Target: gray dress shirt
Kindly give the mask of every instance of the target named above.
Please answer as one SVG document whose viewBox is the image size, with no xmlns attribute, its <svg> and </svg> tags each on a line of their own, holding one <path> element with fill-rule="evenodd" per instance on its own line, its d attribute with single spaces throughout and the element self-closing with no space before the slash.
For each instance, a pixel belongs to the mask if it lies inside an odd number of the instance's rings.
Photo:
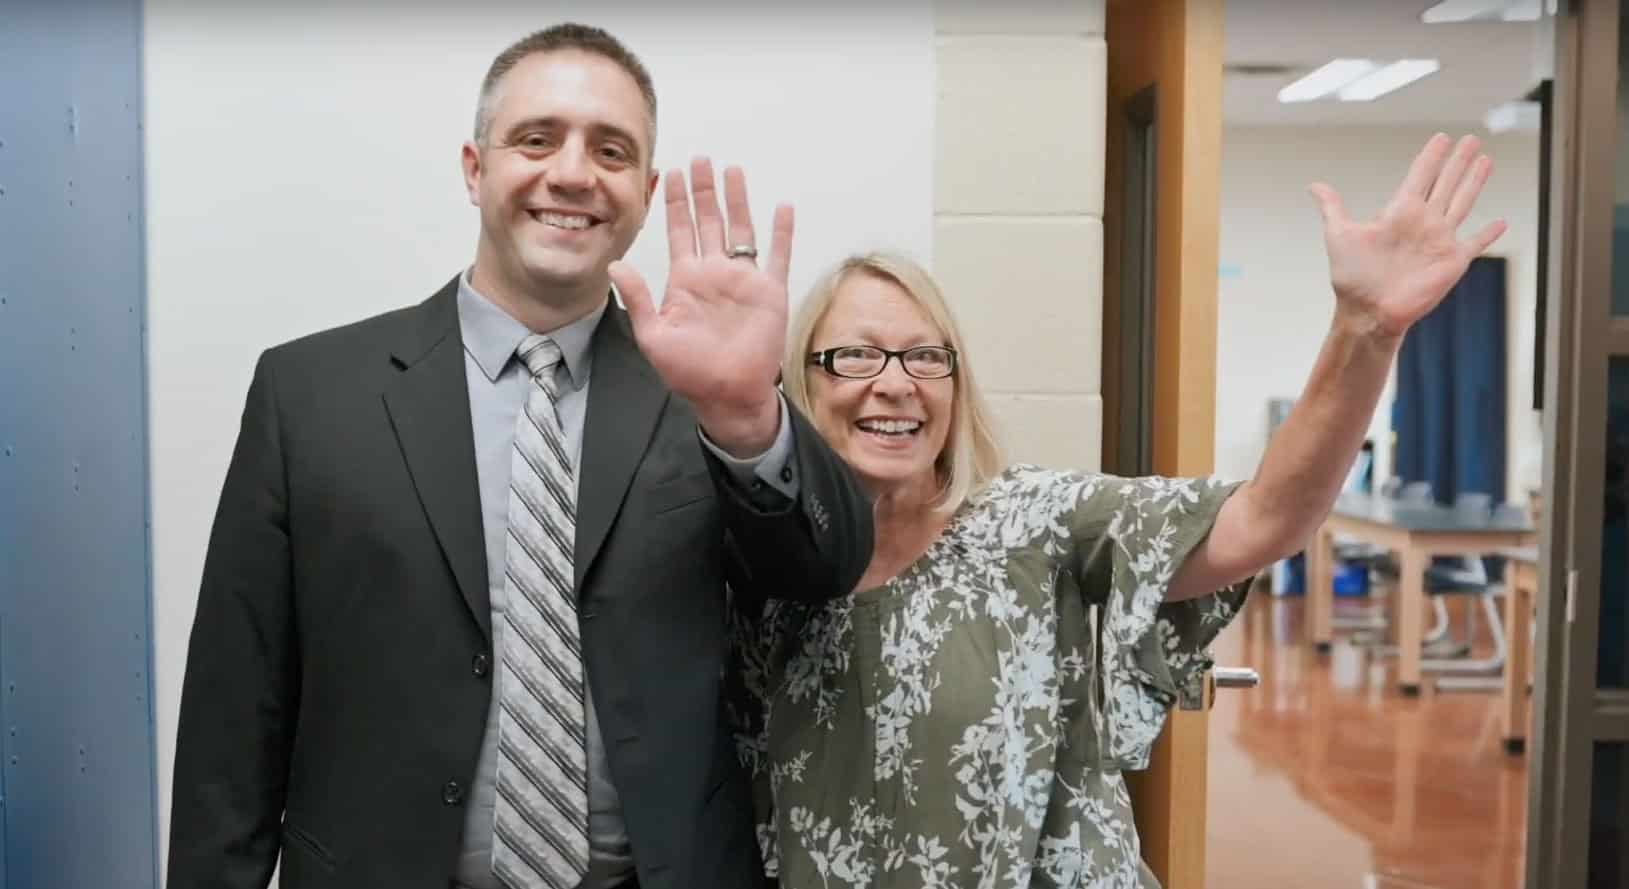
<svg viewBox="0 0 1629 889">
<path fill-rule="evenodd" d="M 528 372 L 515 356 L 515 349 L 532 332 L 471 286 L 467 272 L 461 277 L 458 302 L 473 429 L 494 635 L 501 632 L 506 601 L 505 576 L 510 472 L 515 424 L 530 388 Z M 613 786 L 591 694 L 585 692 L 590 856 L 590 869 L 579 889 L 609 889 L 627 880 L 633 874 L 633 860 L 617 792 Z M 480 757 L 467 806 L 462 852 L 454 880 L 470 889 L 503 889 L 491 870 L 499 693 L 494 685 Z M 604 303 L 598 310 L 549 334 L 562 350 L 563 362 L 556 370 L 557 411 L 574 471 L 579 465 L 591 372 L 591 336 L 605 311 Z M 796 499 L 797 483 L 781 481 L 781 469 L 791 461 L 793 444 L 787 408 L 782 400 L 780 430 L 772 447 L 757 459 L 734 460 L 702 436 L 702 443 L 722 460 L 745 491 L 756 478 L 788 498 Z M 495 637 L 494 651 L 502 650 Z"/>
</svg>

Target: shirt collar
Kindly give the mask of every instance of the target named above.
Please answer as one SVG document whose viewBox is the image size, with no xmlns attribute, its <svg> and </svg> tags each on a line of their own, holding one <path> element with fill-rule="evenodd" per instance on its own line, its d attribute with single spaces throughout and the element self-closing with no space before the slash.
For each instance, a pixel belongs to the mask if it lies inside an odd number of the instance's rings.
<svg viewBox="0 0 1629 889">
<path fill-rule="evenodd" d="M 524 339 L 532 333 L 528 328 L 474 288 L 466 271 L 459 280 L 458 313 L 465 349 L 476 362 L 490 381 L 496 382 Z M 553 331 L 544 331 L 559 346 L 573 389 L 581 389 L 587 382 L 590 371 L 590 348 L 594 331 L 605 312 L 608 302 L 604 302 L 587 315 Z"/>
</svg>

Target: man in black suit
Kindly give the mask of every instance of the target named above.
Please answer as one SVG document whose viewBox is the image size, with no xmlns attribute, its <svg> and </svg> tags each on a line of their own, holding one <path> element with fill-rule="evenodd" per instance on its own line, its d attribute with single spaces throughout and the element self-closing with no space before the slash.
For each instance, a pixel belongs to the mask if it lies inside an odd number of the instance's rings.
<svg viewBox="0 0 1629 889">
<path fill-rule="evenodd" d="M 660 177 L 651 169 L 656 97 L 641 63 L 602 30 L 566 24 L 529 36 L 496 58 L 485 81 L 474 139 L 462 148 L 466 184 L 482 223 L 475 263 L 421 304 L 270 349 L 258 361 L 211 537 L 183 687 L 171 823 L 169 889 L 262 889 L 280 855 L 283 889 L 566 889 L 748 887 L 763 883 L 746 786 L 721 712 L 727 576 L 736 596 L 822 599 L 850 591 L 871 558 L 871 508 L 844 465 L 774 388 L 785 332 L 792 211 L 777 208 L 772 246 L 760 270 L 741 172 L 725 171 L 726 221 L 705 159 L 692 164 L 693 195 L 675 170 L 665 188 L 672 267 L 660 310 L 623 256 L 642 226 Z M 613 281 L 628 311 L 608 298 Z"/>
</svg>

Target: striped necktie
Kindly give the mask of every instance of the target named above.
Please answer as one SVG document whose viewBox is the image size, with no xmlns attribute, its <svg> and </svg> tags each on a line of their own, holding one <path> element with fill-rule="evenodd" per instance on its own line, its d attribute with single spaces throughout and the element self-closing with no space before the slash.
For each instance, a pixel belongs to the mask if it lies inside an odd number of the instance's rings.
<svg viewBox="0 0 1629 889">
<path fill-rule="evenodd" d="M 493 850 L 493 871 L 510 889 L 574 889 L 588 869 L 587 775 L 585 745 L 584 676 L 573 580 L 576 484 L 555 407 L 555 367 L 562 360 L 558 345 L 543 335 L 531 335 L 522 342 L 516 353 L 530 372 L 532 385 L 516 425 L 509 496 L 504 619 L 498 636 L 500 713 Z"/>
</svg>

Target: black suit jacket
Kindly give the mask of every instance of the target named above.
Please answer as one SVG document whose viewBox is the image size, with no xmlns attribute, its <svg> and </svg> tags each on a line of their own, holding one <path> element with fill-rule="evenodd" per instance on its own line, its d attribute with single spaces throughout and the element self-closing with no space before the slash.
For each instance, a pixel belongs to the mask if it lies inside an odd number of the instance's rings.
<svg viewBox="0 0 1629 889">
<path fill-rule="evenodd" d="M 472 781 L 493 686 L 488 571 L 486 564 L 455 280 L 422 304 L 270 349 L 258 361 L 210 540 L 183 686 L 173 796 L 168 883 L 169 889 L 263 889 L 281 851 L 284 889 L 446 889 L 461 842 L 464 794 Z M 799 500 L 769 511 L 753 504 L 700 444 L 692 408 L 669 392 L 635 347 L 626 314 L 613 305 L 593 335 L 593 375 L 584 429 L 575 558 L 585 665 L 642 885 L 651 889 L 743 887 L 762 883 L 749 791 L 722 714 L 726 574 L 744 595 L 826 598 L 852 590 L 871 558 L 871 505 L 814 429 L 793 411 Z"/>
</svg>

